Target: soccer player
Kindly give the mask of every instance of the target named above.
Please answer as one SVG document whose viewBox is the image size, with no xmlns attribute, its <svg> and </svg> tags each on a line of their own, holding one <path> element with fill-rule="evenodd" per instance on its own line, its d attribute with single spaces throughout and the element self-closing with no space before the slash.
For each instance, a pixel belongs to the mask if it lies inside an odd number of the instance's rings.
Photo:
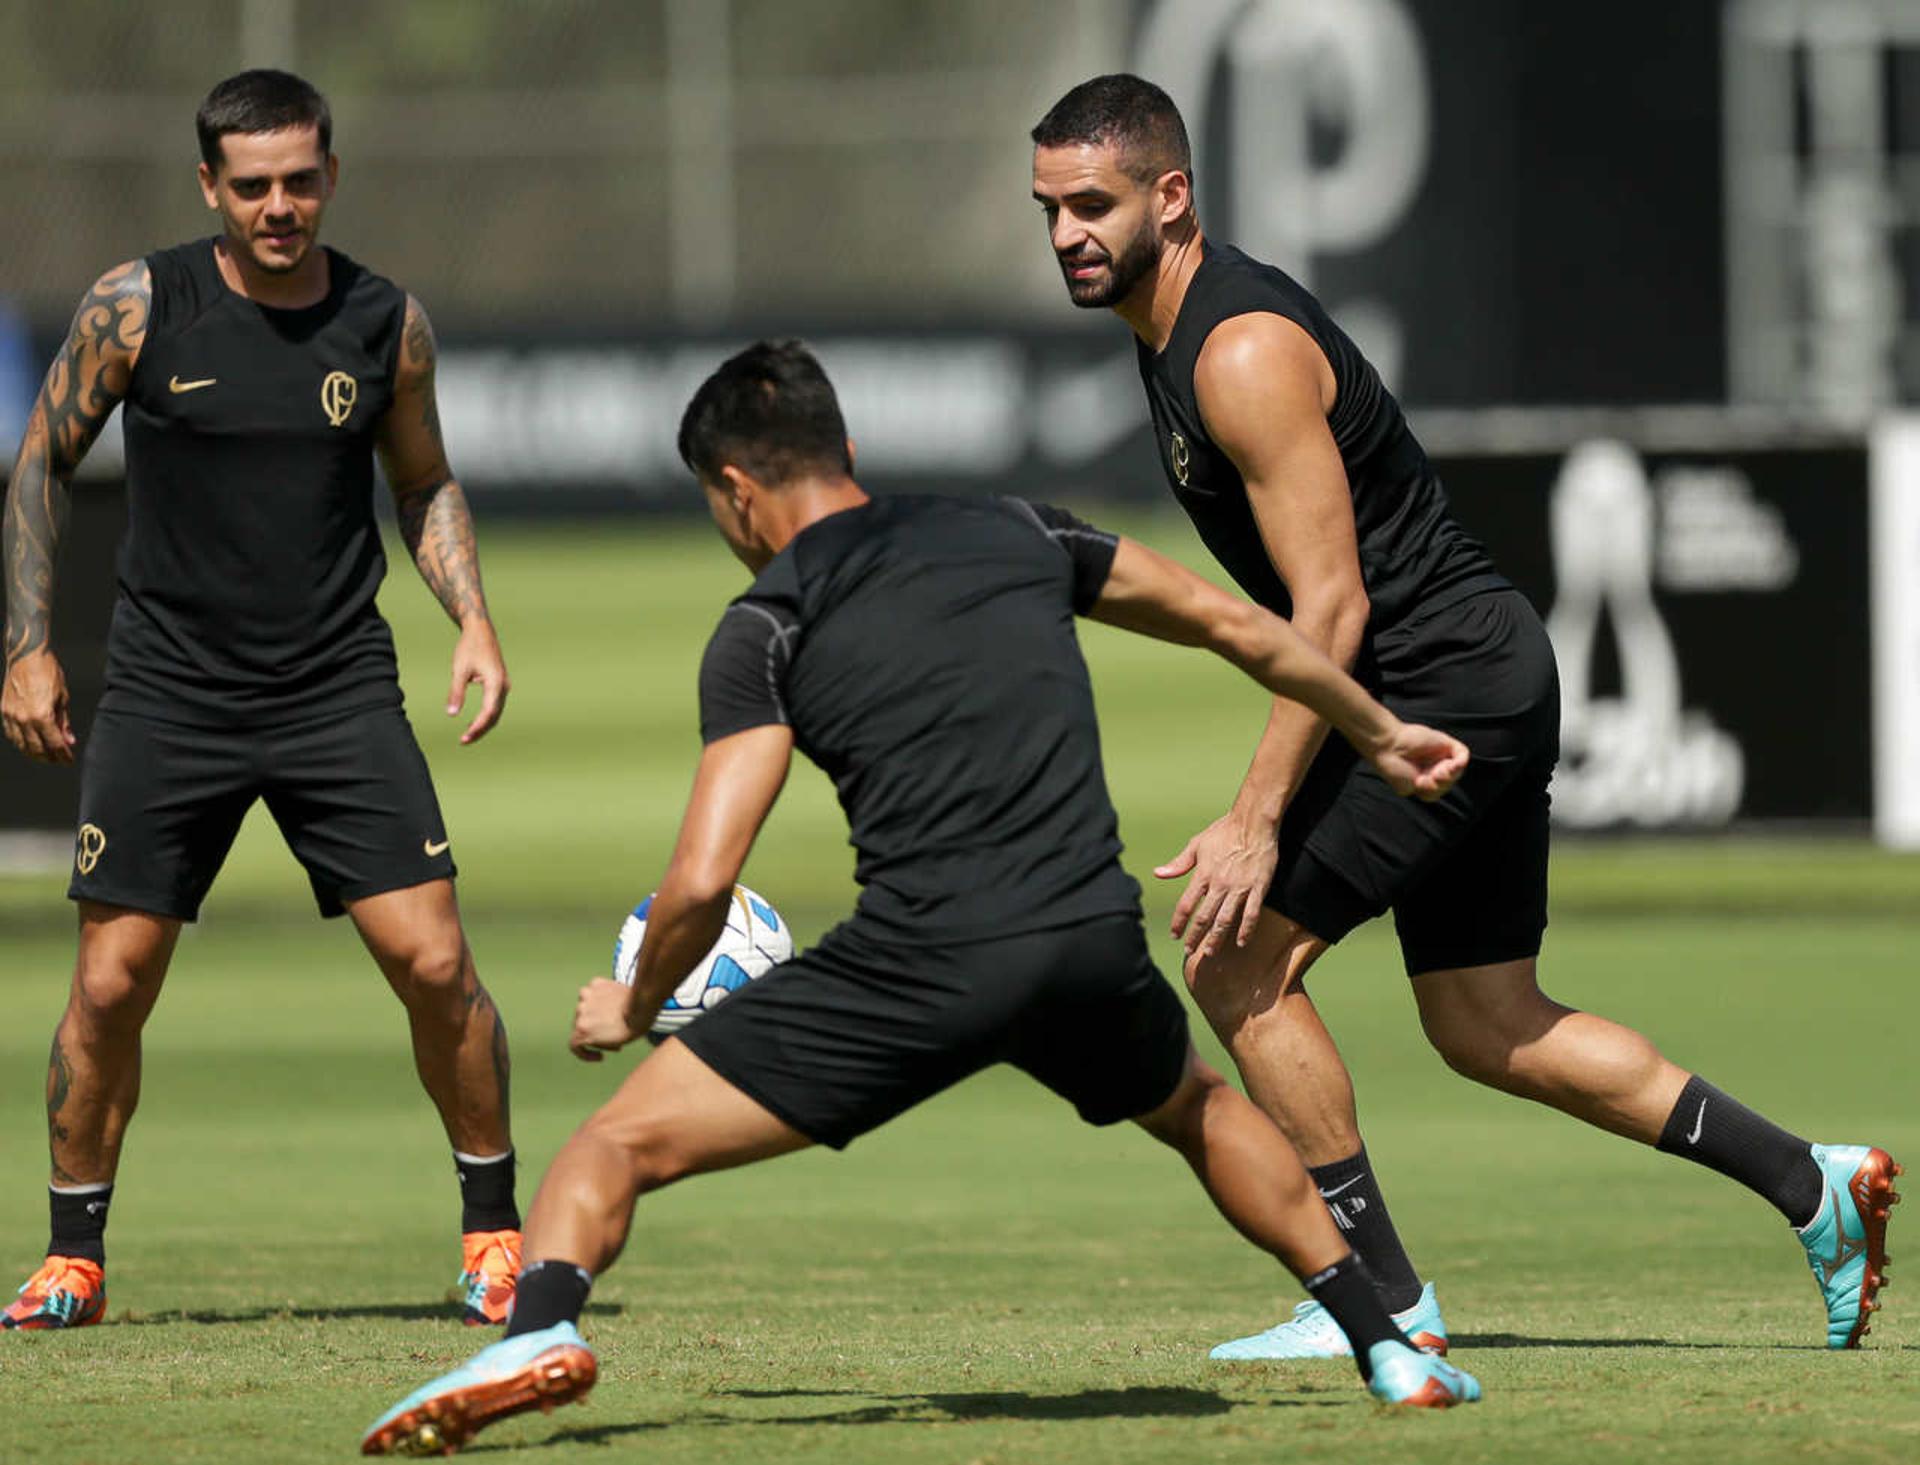
<svg viewBox="0 0 1920 1465">
<path fill-rule="evenodd" d="M 1391 908 L 1426 1035 L 1450 1066 L 1469 1077 L 1716 1169 L 1764 1196 L 1798 1231 L 1826 1304 L 1828 1345 L 1852 1348 L 1866 1332 L 1885 1267 L 1884 1228 L 1898 1166 L 1879 1148 L 1807 1144 L 1666 1059 L 1641 1034 L 1554 1002 L 1537 987 L 1536 963 L 1547 918 L 1548 783 L 1558 755 L 1559 698 L 1552 648 L 1533 609 L 1453 520 L 1436 474 L 1380 377 L 1309 293 L 1281 271 L 1204 237 L 1196 215 L 1187 131 L 1167 94 L 1137 76 L 1109 74 L 1074 87 L 1034 127 L 1033 190 L 1074 305 L 1111 309 L 1133 329 L 1162 465 L 1174 495 L 1234 581 L 1402 714 L 1457 729 L 1474 754 L 1463 780 L 1439 802 L 1403 802 L 1301 702 L 1277 700 L 1234 804 L 1155 874 L 1191 877 L 1172 917 L 1191 989 L 1257 1102 L 1291 1138 L 1400 1327 L 1425 1346 L 1444 1350 L 1447 1333 L 1430 1284 L 1423 1285 L 1398 1238 L 1360 1137 L 1350 1077 L 1303 984 L 1315 960 L 1356 926 Z M 1311 1301 L 1273 1330 L 1214 1349 L 1220 1359 L 1337 1355 L 1347 1344 Z"/>
<path fill-rule="evenodd" d="M 1022 1068 L 1099 1125 L 1132 1119 L 1187 1158 L 1228 1220 L 1294 1271 L 1344 1329 L 1374 1395 L 1394 1403 L 1445 1406 L 1477 1397 L 1473 1380 L 1412 1349 L 1394 1328 L 1280 1132 L 1193 1053 L 1181 1004 L 1146 956 L 1136 885 L 1120 866 L 1117 821 L 1104 786 L 1090 683 L 1072 627 L 1076 612 L 1166 640 L 1210 647 L 1279 694 L 1304 696 L 1353 738 L 1396 790 L 1434 797 L 1455 779 L 1465 750 L 1449 736 L 1399 722 L 1273 617 L 1135 544 L 1024 500 L 869 499 L 856 483 L 841 410 L 820 365 L 796 342 L 757 344 L 725 362 L 690 401 L 678 441 L 724 538 L 758 578 L 721 618 L 699 672 L 703 752 L 671 862 L 653 901 L 632 987 L 600 979 L 580 992 L 571 1042 L 590 1061 L 648 1032 L 664 1000 L 719 937 L 735 881 L 799 747 L 834 779 L 852 830 L 862 894 L 851 920 L 660 1045 L 568 1142 L 545 1177 L 528 1216 L 527 1259 L 507 1338 L 388 1410 L 365 1434 L 364 1452 L 455 1448 L 496 1417 L 584 1394 L 597 1366 L 575 1328 L 592 1281 L 622 1250 L 637 1196 L 681 1178 L 825 1144 L 839 1148 L 970 1074 L 1000 1061 Z"/>
<path fill-rule="evenodd" d="M 461 741 L 481 738 L 499 718 L 510 684 L 482 590 L 469 509 L 446 460 L 434 401 L 434 334 L 417 300 L 316 239 L 338 176 L 327 103 L 308 83 L 280 71 L 247 71 L 215 86 L 199 110 L 200 186 L 222 232 L 109 269 L 84 298 L 33 408 L 5 500 L 5 736 L 31 759 L 71 764 L 77 747 L 62 669 L 49 641 L 56 555 L 73 473 L 116 404 L 124 402 L 129 521 L 121 553 L 103 696 L 81 759 L 80 823 L 70 896 L 78 902 L 78 952 L 68 1005 L 53 1037 L 47 1077 L 51 1234 L 46 1260 L 0 1317 L 7 1329 L 85 1326 L 105 1314 L 104 1233 L 123 1137 L 139 1096 L 142 1027 L 159 994 L 183 921 L 193 921 L 249 806 L 262 797 L 308 876 L 323 916 L 347 913 L 409 1016 L 417 1070 L 450 1136 L 463 1193 L 463 1311 L 468 1322 L 503 1323 L 519 1261 L 504 1024 L 476 973 L 456 906 L 450 845 L 427 768 L 402 710 L 391 634 L 374 602 L 386 566 L 372 504 L 375 451 L 393 488 L 402 535 L 424 579 L 459 627 L 446 712 L 457 715 L 475 681 L 484 697 Z"/>
</svg>

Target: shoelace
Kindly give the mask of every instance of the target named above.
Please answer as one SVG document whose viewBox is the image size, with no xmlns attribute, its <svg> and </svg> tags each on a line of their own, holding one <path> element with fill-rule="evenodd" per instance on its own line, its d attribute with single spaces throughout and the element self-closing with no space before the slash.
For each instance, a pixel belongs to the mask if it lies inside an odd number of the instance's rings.
<svg viewBox="0 0 1920 1465">
<path fill-rule="evenodd" d="M 467 1262 L 466 1269 L 468 1275 L 488 1280 L 513 1276 L 519 1269 L 506 1243 L 500 1240 L 490 1240 Z M 495 1264 L 490 1268 L 487 1264 L 491 1258 Z"/>
<path fill-rule="evenodd" d="M 33 1291 L 44 1297 L 50 1297 L 63 1292 L 77 1297 L 97 1286 L 98 1278 L 91 1268 L 68 1258 L 48 1258 L 20 1289 L 21 1296 Z"/>
</svg>

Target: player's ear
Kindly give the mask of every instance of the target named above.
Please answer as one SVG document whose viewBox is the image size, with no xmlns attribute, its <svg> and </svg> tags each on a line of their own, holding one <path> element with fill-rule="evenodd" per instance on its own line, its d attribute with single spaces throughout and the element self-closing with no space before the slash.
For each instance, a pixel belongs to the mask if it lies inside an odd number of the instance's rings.
<svg viewBox="0 0 1920 1465">
<path fill-rule="evenodd" d="M 737 514 L 745 515 L 761 491 L 761 485 L 751 474 L 731 464 L 721 466 L 719 486 L 728 502 Z"/>
<path fill-rule="evenodd" d="M 329 152 L 326 159 L 325 168 L 326 186 L 325 195 L 329 200 L 337 187 L 339 171 L 339 162 L 338 155 Z"/>
<path fill-rule="evenodd" d="M 210 209 L 218 209 L 217 178 L 216 172 L 203 161 L 197 165 L 198 178 L 206 205 Z"/>
<path fill-rule="evenodd" d="M 1177 224 L 1190 215 L 1193 208 L 1192 182 L 1189 174 L 1183 169 L 1172 169 L 1160 175 L 1155 184 L 1156 201 L 1160 225 L 1167 227 Z"/>
<path fill-rule="evenodd" d="M 856 462 L 856 446 L 854 440 L 849 436 L 845 441 L 845 448 L 847 467 L 850 476 L 853 472 Z"/>
</svg>

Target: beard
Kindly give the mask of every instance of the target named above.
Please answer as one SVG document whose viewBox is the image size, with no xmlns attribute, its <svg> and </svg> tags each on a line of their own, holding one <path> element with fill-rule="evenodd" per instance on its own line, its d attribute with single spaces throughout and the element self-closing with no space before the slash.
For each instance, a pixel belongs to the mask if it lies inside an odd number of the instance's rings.
<svg viewBox="0 0 1920 1465">
<path fill-rule="evenodd" d="M 1108 258 L 1105 276 L 1076 280 L 1067 272 L 1073 264 L 1099 261 L 1082 256 L 1059 259 L 1072 303 L 1079 308 L 1108 308 L 1125 299 L 1158 261 L 1159 241 L 1149 223 L 1123 246 L 1118 256 Z"/>
</svg>

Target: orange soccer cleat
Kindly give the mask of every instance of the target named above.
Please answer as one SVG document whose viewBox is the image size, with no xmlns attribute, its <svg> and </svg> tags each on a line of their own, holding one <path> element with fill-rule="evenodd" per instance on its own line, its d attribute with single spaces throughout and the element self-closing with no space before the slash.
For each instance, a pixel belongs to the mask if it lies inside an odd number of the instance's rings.
<svg viewBox="0 0 1920 1465">
<path fill-rule="evenodd" d="M 463 1270 L 458 1283 L 464 1308 L 463 1319 L 470 1326 L 497 1326 L 506 1323 L 513 1302 L 522 1255 L 522 1234 L 517 1230 L 467 1232 L 463 1236 Z"/>
<path fill-rule="evenodd" d="M 0 1328 L 26 1330 L 57 1329 L 95 1325 L 104 1317 L 107 1302 L 102 1265 L 84 1258 L 51 1254 L 20 1289 L 17 1298 L 0 1314 Z"/>
</svg>

